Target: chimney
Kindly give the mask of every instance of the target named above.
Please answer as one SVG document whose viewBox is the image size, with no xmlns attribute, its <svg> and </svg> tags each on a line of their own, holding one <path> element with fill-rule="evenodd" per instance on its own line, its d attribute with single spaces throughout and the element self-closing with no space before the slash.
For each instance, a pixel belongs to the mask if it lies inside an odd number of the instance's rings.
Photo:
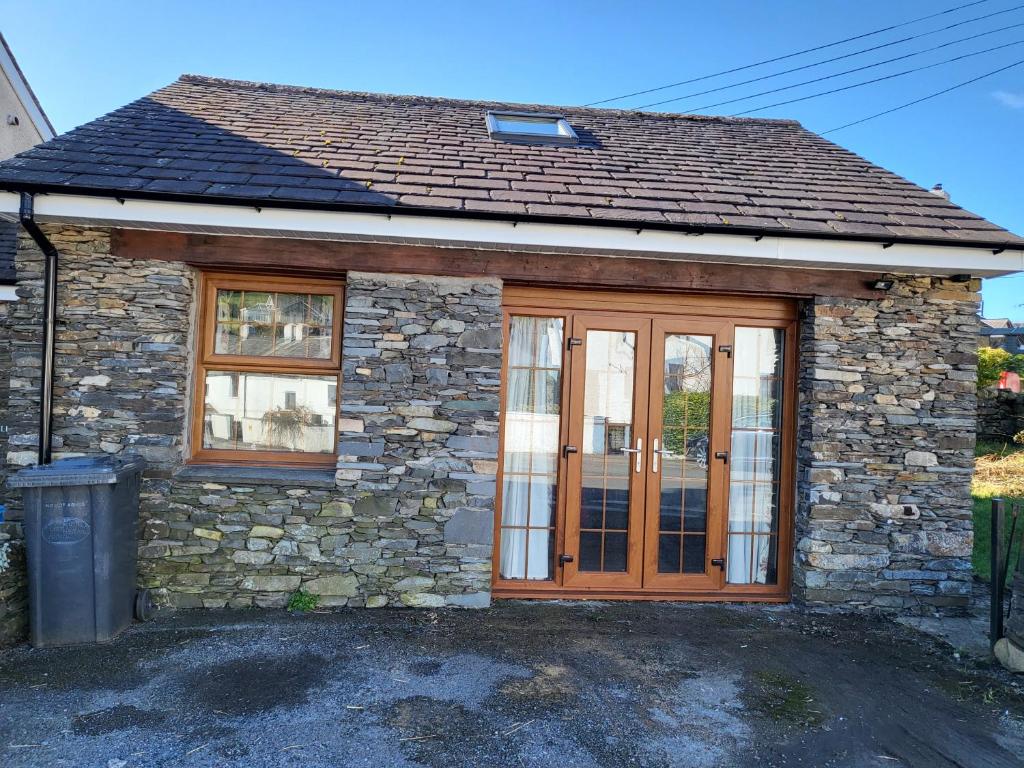
<svg viewBox="0 0 1024 768">
<path fill-rule="evenodd" d="M 929 191 L 933 194 L 942 198 L 946 200 L 950 200 L 950 196 L 948 192 L 943 189 L 943 185 L 940 183 L 936 183 Z"/>
</svg>

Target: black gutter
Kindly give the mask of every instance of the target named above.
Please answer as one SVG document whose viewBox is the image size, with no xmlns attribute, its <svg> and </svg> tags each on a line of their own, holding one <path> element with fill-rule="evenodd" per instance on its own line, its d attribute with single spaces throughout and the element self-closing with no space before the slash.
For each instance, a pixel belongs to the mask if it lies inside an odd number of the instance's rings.
<svg viewBox="0 0 1024 768">
<path fill-rule="evenodd" d="M 638 234 L 645 230 L 667 231 L 691 235 L 716 234 L 751 237 L 758 240 L 768 237 L 871 243 L 887 248 L 895 244 L 984 249 L 997 253 L 1007 250 L 1024 250 L 1024 243 L 1013 241 L 985 241 L 903 237 L 884 238 L 876 235 L 830 232 L 816 232 L 730 225 L 696 225 L 668 222 L 652 222 L 549 215 L 514 215 L 480 211 L 455 210 L 440 208 L 392 206 L 365 204 L 303 201 L 272 198 L 254 198 L 214 195 L 174 193 L 80 187 L 57 184 L 16 183 L 0 181 L 0 189 L 7 191 L 113 198 L 123 203 L 125 199 L 215 205 L 261 209 L 266 208 L 329 212 L 357 213 L 386 216 L 399 215 L 455 219 L 469 219 L 510 223 L 532 223 L 634 229 Z"/>
<path fill-rule="evenodd" d="M 55 359 L 56 297 L 58 259 L 58 252 L 56 248 L 39 228 L 34 219 L 34 199 L 31 193 L 21 192 L 19 219 L 21 224 L 44 254 L 44 279 L 43 284 L 44 318 L 42 354 L 42 374 L 40 386 L 40 403 L 38 461 L 40 465 L 49 464 L 53 458 L 51 450 L 53 417 L 52 408 Z"/>
</svg>

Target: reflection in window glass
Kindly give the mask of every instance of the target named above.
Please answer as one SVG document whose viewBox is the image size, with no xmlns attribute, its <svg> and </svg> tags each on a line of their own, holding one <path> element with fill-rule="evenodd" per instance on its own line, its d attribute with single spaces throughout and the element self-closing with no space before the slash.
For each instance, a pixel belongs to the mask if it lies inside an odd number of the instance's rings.
<svg viewBox="0 0 1024 768">
<path fill-rule="evenodd" d="M 737 327 L 735 333 L 728 536 L 727 581 L 733 584 L 777 584 L 782 401 L 783 385 L 784 333 L 782 329 Z"/>
<path fill-rule="evenodd" d="M 258 450 L 330 454 L 334 452 L 335 416 L 336 406 L 332 400 L 337 384 L 337 377 L 215 371 L 207 371 L 205 383 L 205 409 L 203 431 L 203 449 Z"/>
<path fill-rule="evenodd" d="M 633 445 L 633 395 L 636 361 L 636 334 L 631 332 L 600 330 L 587 330 L 584 387 L 582 465 L 580 521 L 580 547 L 579 570 L 591 572 L 621 572 L 626 570 L 629 528 L 631 455 L 623 450 Z"/>
<path fill-rule="evenodd" d="M 666 334 L 664 338 L 664 386 L 662 412 L 662 433 L 659 514 L 658 573 L 703 573 L 705 568 L 708 498 L 708 452 L 712 386 L 712 336 Z"/>
<path fill-rule="evenodd" d="M 553 575 L 555 511 L 557 482 L 563 330 L 563 318 L 513 316 L 510 321 L 503 455 L 503 478 L 499 573 L 505 579 L 552 579 Z"/>
<path fill-rule="evenodd" d="M 216 301 L 215 354 L 234 355 L 327 359 L 331 358 L 331 348 L 334 306 L 334 297 L 330 295 L 217 289 Z"/>
</svg>

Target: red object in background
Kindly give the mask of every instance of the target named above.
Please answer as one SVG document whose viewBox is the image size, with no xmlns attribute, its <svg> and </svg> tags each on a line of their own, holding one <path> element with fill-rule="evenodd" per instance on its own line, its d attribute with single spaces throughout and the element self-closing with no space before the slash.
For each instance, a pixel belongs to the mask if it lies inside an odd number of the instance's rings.
<svg viewBox="0 0 1024 768">
<path fill-rule="evenodd" d="M 1005 371 L 1000 374 L 998 386 L 999 389 L 1009 390 L 1015 393 L 1020 393 L 1021 387 L 1020 377 L 1016 372 Z"/>
</svg>

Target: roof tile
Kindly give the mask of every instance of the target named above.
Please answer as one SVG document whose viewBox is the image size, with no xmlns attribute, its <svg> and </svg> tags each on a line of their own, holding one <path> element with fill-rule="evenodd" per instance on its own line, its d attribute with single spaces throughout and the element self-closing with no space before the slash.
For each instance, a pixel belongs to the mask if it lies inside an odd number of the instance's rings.
<svg viewBox="0 0 1024 768">
<path fill-rule="evenodd" d="M 174 194 L 292 202 L 438 209 L 522 216 L 567 217 L 696 227 L 755 227 L 769 232 L 868 237 L 882 241 L 906 238 L 1022 245 L 1024 240 L 806 130 L 794 121 L 648 113 L 586 108 L 521 105 L 334 91 L 223 80 L 187 75 L 167 87 L 0 164 L 0 188 L 61 188 L 120 193 Z M 485 127 L 485 111 L 505 108 L 563 113 L 583 138 L 579 146 L 523 145 L 491 140 Z"/>
</svg>

